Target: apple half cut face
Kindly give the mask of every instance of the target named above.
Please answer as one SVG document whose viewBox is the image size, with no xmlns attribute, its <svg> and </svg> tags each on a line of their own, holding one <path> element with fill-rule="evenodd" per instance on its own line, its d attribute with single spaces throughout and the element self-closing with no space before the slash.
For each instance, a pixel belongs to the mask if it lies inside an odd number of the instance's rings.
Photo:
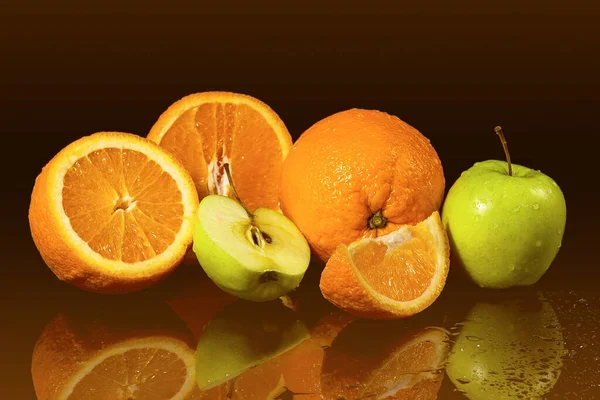
<svg viewBox="0 0 600 400">
<path fill-rule="evenodd" d="M 258 208 L 250 215 L 240 203 L 233 199 L 220 195 L 208 195 L 201 201 L 196 213 L 193 247 L 194 252 L 201 266 L 212 281 L 223 290 L 242 299 L 253 301 L 270 301 L 284 295 L 297 287 L 305 274 L 310 260 L 310 251 L 307 241 L 294 223 L 281 213 L 267 208 Z"/>
</svg>

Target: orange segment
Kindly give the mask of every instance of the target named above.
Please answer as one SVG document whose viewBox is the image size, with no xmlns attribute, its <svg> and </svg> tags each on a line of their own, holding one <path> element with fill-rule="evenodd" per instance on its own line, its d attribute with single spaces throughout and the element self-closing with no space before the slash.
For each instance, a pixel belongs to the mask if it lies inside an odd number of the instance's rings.
<svg viewBox="0 0 600 400">
<path fill-rule="evenodd" d="M 197 194 L 190 176 L 181 164 L 163 149 L 150 141 L 131 134 L 101 132 L 78 140 L 62 150 L 47 164 L 36 180 L 30 206 L 29 220 L 34 241 L 44 260 L 57 276 L 84 289 L 101 292 L 125 292 L 140 289 L 164 277 L 178 265 L 191 243 L 193 215 L 198 203 Z"/>
<path fill-rule="evenodd" d="M 292 139 L 284 124 L 274 111 L 265 104 L 255 98 L 241 94 L 224 92 L 206 92 L 187 96 L 170 106 L 151 129 L 148 138 L 171 152 L 188 170 L 196 186 L 200 198 L 213 193 L 231 195 L 229 183 L 223 168 L 224 163 L 229 162 L 235 187 L 243 203 L 251 210 L 261 207 L 279 209 L 278 186 L 283 162 L 292 144 Z"/>
<path fill-rule="evenodd" d="M 367 240 L 358 244 L 350 250 L 355 265 L 359 270 L 361 275 L 367 284 L 378 293 L 392 299 L 399 301 L 406 301 L 413 300 L 421 295 L 430 284 L 436 271 L 432 268 L 436 263 L 436 248 L 432 237 L 424 223 L 416 226 L 406 226 L 403 231 L 391 235 L 391 237 L 399 237 L 406 241 L 395 244 L 390 247 L 385 241 Z"/>
<path fill-rule="evenodd" d="M 425 309 L 438 297 L 445 284 L 449 266 L 449 254 L 448 239 L 441 223 L 438 211 L 423 221 L 415 225 L 403 225 L 399 229 L 379 238 L 358 240 L 349 246 L 340 244 L 326 265 L 321 277 L 320 286 L 323 296 L 337 306 L 353 314 L 375 318 L 398 318 L 412 315 Z"/>
</svg>

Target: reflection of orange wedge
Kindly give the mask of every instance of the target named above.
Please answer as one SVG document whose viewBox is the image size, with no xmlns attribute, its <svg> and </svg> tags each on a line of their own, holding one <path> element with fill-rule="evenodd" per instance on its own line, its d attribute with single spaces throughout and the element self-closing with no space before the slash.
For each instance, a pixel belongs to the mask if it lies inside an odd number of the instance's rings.
<svg viewBox="0 0 600 400">
<path fill-rule="evenodd" d="M 34 348 L 31 367 L 32 377 L 37 398 L 41 400 L 63 399 L 67 400 L 88 399 L 187 399 L 198 398 L 199 391 L 195 384 L 194 354 L 190 334 L 176 317 L 166 315 L 167 319 L 160 319 L 160 312 L 157 308 L 157 322 L 148 324 L 126 321 L 133 316 L 122 314 L 122 318 L 107 318 L 97 319 L 69 314 L 60 314 L 45 327 Z"/>
<path fill-rule="evenodd" d="M 369 398 L 419 400 L 435 400 L 443 379 L 443 368 L 449 349 L 447 332 L 440 328 L 424 328 L 397 338 L 386 333 L 378 338 L 374 329 L 368 340 L 373 343 L 366 343 L 365 331 L 351 330 L 342 332 L 330 349 L 326 350 L 321 377 L 322 398 L 326 400 Z M 357 340 L 357 334 L 361 334 L 362 340 Z"/>
</svg>

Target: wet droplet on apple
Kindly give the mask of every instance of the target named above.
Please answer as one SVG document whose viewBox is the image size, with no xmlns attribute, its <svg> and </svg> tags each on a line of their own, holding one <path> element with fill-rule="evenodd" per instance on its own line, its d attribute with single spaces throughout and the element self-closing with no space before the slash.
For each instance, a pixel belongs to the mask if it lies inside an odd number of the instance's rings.
<svg viewBox="0 0 600 400">
<path fill-rule="evenodd" d="M 540 209 L 539 208 L 539 203 L 538 205 L 537 203 L 533 205 L 533 208 L 536 210 Z"/>
<path fill-rule="evenodd" d="M 535 247 L 541 247 L 542 243 L 542 240 L 537 240 L 535 245 L 537 246 Z"/>
</svg>

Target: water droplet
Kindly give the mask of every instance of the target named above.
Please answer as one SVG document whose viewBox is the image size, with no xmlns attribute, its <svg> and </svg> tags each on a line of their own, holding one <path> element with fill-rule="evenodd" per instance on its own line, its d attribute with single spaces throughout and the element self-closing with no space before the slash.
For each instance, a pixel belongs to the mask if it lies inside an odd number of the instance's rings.
<svg viewBox="0 0 600 400">
<path fill-rule="evenodd" d="M 456 381 L 462 384 L 467 384 L 471 382 L 472 381 L 466 378 L 457 378 Z"/>
<path fill-rule="evenodd" d="M 519 212 L 520 208 L 519 206 L 515 207 L 514 210 L 515 212 Z"/>
<path fill-rule="evenodd" d="M 537 240 L 535 244 L 536 247 L 541 247 L 542 243 L 542 240 Z"/>
<path fill-rule="evenodd" d="M 539 203 L 538 205 L 537 203 L 533 205 L 533 208 L 536 210 L 540 209 L 539 208 Z"/>
<path fill-rule="evenodd" d="M 479 341 L 484 340 L 483 338 L 476 336 L 466 336 L 466 339 L 470 341 Z"/>
</svg>

